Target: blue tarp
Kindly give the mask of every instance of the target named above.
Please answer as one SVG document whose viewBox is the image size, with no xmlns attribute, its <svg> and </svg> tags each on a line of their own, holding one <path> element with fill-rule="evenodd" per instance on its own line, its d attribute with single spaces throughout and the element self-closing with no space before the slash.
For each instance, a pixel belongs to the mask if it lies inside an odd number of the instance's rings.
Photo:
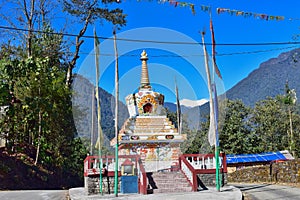
<svg viewBox="0 0 300 200">
<path fill-rule="evenodd" d="M 251 154 L 244 154 L 236 155 L 232 154 L 226 155 L 226 158 L 227 164 L 246 163 L 255 162 L 269 162 L 277 160 L 286 160 L 287 158 L 280 152 L 267 152 L 269 153 Z"/>
</svg>

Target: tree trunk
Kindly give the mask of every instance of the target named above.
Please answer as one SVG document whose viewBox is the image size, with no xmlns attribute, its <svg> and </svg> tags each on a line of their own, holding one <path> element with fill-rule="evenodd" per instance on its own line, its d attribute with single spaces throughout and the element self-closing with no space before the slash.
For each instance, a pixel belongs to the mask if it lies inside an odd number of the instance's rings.
<svg viewBox="0 0 300 200">
<path fill-rule="evenodd" d="M 75 52 L 71 61 L 69 62 L 66 77 L 66 84 L 68 88 L 70 88 L 72 83 L 72 72 L 74 68 L 76 65 L 77 60 L 79 57 L 79 52 L 80 48 L 84 41 L 85 40 L 80 40 L 85 33 L 90 22 L 91 16 L 92 16 L 92 12 L 90 10 L 85 20 L 85 23 L 83 27 L 80 31 L 78 35 L 76 37 L 76 41 Z"/>
<path fill-rule="evenodd" d="M 35 0 L 31 0 L 30 5 L 30 11 L 28 11 L 27 6 L 26 0 L 23 0 L 24 10 L 24 15 L 26 16 L 27 22 L 28 32 L 26 45 L 27 47 L 27 55 L 29 58 L 32 54 L 32 40 L 33 34 L 32 36 L 33 26 L 33 19 L 35 8 Z"/>
<path fill-rule="evenodd" d="M 35 165 L 37 165 L 38 160 L 40 151 L 41 139 L 42 127 L 41 122 L 42 124 L 42 114 L 40 110 L 39 113 L 39 120 L 38 124 L 39 122 L 38 137 L 38 144 L 36 152 L 36 158 L 34 164 Z"/>
<path fill-rule="evenodd" d="M 39 108 L 38 119 L 38 144 L 36 152 L 36 158 L 34 164 L 35 165 L 37 165 L 38 160 L 39 156 L 40 148 L 41 139 L 42 131 L 42 113 L 41 108 Z M 40 86 L 41 84 L 39 80 L 39 88 L 38 93 L 40 99 L 41 97 L 41 86 Z M 38 106 L 39 105 L 38 107 L 40 106 L 38 102 Z"/>
<path fill-rule="evenodd" d="M 289 144 L 290 142 L 289 147 L 290 145 L 290 151 L 295 158 L 294 140 L 293 132 L 292 121 L 292 114 L 290 106 L 288 110 L 289 111 L 289 115 L 290 131 L 290 139 Z"/>
</svg>

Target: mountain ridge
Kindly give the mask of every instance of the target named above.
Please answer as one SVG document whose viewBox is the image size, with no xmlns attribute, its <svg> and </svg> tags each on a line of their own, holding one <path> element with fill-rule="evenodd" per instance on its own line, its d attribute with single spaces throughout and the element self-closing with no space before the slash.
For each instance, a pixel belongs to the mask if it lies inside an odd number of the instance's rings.
<svg viewBox="0 0 300 200">
<path fill-rule="evenodd" d="M 283 95 L 285 92 L 285 85 L 287 80 L 290 88 L 300 92 L 300 82 L 297 81 L 300 74 L 300 62 L 296 62 L 295 59 L 300 53 L 300 48 L 299 48 L 279 54 L 276 58 L 271 58 L 260 64 L 258 68 L 249 73 L 248 76 L 240 81 L 226 92 L 226 98 L 233 100 L 239 99 L 243 101 L 245 105 L 254 107 L 255 103 L 268 97 L 274 97 L 279 94 Z M 103 116 L 102 121 L 103 128 L 110 140 L 113 136 L 114 96 L 101 88 L 100 87 L 101 99 L 101 103 L 104 108 L 101 112 Z M 182 113 L 187 116 L 188 123 L 191 124 L 190 128 L 196 128 L 203 117 L 209 114 L 209 101 L 199 106 L 190 107 L 185 105 L 185 103 L 181 104 L 184 99 L 180 100 Z M 79 83 L 81 88 L 80 91 L 82 91 L 85 98 L 81 98 L 80 102 L 86 102 L 85 106 L 91 105 L 91 100 L 86 99 L 87 94 L 91 93 L 93 86 L 87 79 Z M 129 117 L 126 105 L 119 101 L 120 107 L 120 111 L 121 117 L 119 121 L 119 127 L 122 127 L 124 121 Z M 165 102 L 165 107 L 172 112 L 177 112 L 176 104 L 171 102 Z M 86 79 L 79 75 L 78 75 L 79 79 Z M 90 120 L 92 119 L 88 118 L 86 119 Z"/>
<path fill-rule="evenodd" d="M 300 84 L 297 80 L 300 73 L 300 62 L 295 61 L 295 57 L 300 54 L 300 48 L 297 48 L 290 51 L 279 54 L 279 56 L 275 58 L 271 58 L 264 62 L 260 64 L 258 68 L 251 72 L 247 77 L 243 79 L 230 89 L 226 93 L 226 97 L 231 100 L 238 99 L 242 100 L 246 105 L 250 106 L 254 106 L 257 101 L 265 99 L 268 97 L 274 97 L 277 95 L 281 94 L 283 95 L 285 91 L 285 84 L 288 80 L 289 87 L 295 89 L 296 91 L 300 91 Z"/>
<path fill-rule="evenodd" d="M 298 81 L 300 74 L 300 48 L 297 48 L 290 51 L 284 52 L 278 55 L 277 57 L 268 59 L 260 64 L 258 68 L 249 73 L 248 76 L 240 81 L 230 89 L 226 91 L 226 93 L 219 96 L 223 98 L 225 94 L 227 99 L 232 100 L 241 100 L 246 105 L 251 107 L 255 106 L 256 102 L 266 99 L 268 97 L 274 97 L 278 95 L 285 95 L 285 85 L 288 81 L 289 88 L 299 92 L 300 90 L 300 82 Z M 183 106 L 182 113 L 186 115 L 192 115 L 187 117 L 190 128 L 195 128 L 202 119 L 202 117 L 209 115 L 209 101 L 203 105 L 190 108 Z M 168 103 L 168 107 L 176 107 L 176 103 L 172 106 Z M 198 111 L 201 114 L 197 114 Z M 176 109 L 173 111 L 176 112 Z"/>
<path fill-rule="evenodd" d="M 73 115 L 79 137 L 91 138 L 91 134 L 93 131 L 93 140 L 95 144 L 97 137 L 98 133 L 97 128 L 97 107 L 96 96 L 94 99 L 94 104 L 93 101 L 93 91 L 95 87 L 90 81 L 81 75 L 76 74 L 74 78 L 73 85 L 73 89 L 74 93 L 72 98 L 73 110 Z M 114 125 L 114 121 L 115 113 L 114 109 L 115 105 L 115 100 L 114 96 L 103 89 L 99 86 L 101 113 L 101 125 L 105 140 L 106 146 L 109 146 L 109 141 L 115 136 Z M 118 127 L 121 128 L 124 122 L 129 116 L 127 108 L 120 100 L 119 102 L 119 120 Z M 94 110 L 93 110 L 92 105 L 94 105 Z M 94 127 L 92 132 L 92 126 Z M 93 116 L 91 113 L 93 112 Z"/>
</svg>

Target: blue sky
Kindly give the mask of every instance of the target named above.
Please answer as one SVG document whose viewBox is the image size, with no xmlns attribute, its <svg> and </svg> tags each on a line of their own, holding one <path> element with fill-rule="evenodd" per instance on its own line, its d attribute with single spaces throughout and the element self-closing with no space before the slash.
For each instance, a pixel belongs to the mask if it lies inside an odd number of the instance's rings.
<svg viewBox="0 0 300 200">
<path fill-rule="evenodd" d="M 121 28 L 117 33 L 118 38 L 175 42 L 201 42 L 200 31 L 206 30 L 205 42 L 211 43 L 211 38 L 209 30 L 209 12 L 203 11 L 200 6 L 210 6 L 215 34 L 215 40 L 217 44 L 273 43 L 281 42 L 296 42 L 293 38 L 296 34 L 300 34 L 300 18 L 298 9 L 300 4 L 298 0 L 289 0 L 285 1 L 275 0 L 271 1 L 251 0 L 222 0 L 180 1 L 194 4 L 195 14 L 193 14 L 189 6 L 183 7 L 179 6 L 175 7 L 168 2 L 158 1 L 142 1 L 126 0 L 116 5 L 123 9 L 127 16 L 127 25 Z M 190 99 L 194 100 L 208 98 L 208 93 L 204 71 L 203 50 L 201 45 L 181 45 L 135 42 L 126 42 L 118 41 L 118 47 L 120 51 L 119 65 L 120 73 L 120 100 L 124 100 L 125 95 L 134 92 L 138 86 L 140 77 L 140 54 L 144 48 L 149 56 L 149 66 L 150 80 L 154 89 L 159 92 L 164 93 L 166 97 L 166 101 L 175 102 L 174 85 L 174 79 L 176 78 L 178 85 L 181 99 Z M 293 44 L 287 45 L 220 45 L 216 46 L 217 58 L 217 64 L 224 79 L 216 81 L 219 83 L 218 92 L 222 93 L 231 88 L 255 69 L 259 67 L 259 64 L 273 57 L 277 57 L 280 53 L 300 46 Z M 100 86 L 110 93 L 114 93 L 114 70 L 113 47 L 112 41 L 101 40 L 100 55 L 100 63 L 101 73 Z M 77 71 L 94 81 L 93 69 L 93 40 L 84 42 L 82 52 L 92 52 L 88 55 L 82 53 Z M 265 14 L 269 16 L 283 16 L 285 20 L 267 20 L 252 16 L 237 16 L 234 11 L 232 16 L 228 13 L 217 14 L 217 8 L 223 8 L 242 11 L 254 14 Z M 93 28 L 96 28 L 98 36 L 107 37 L 112 37 L 112 25 L 105 23 L 89 27 L 87 35 L 93 35 Z M 211 47 L 207 45 L 208 53 L 211 54 Z"/>
</svg>

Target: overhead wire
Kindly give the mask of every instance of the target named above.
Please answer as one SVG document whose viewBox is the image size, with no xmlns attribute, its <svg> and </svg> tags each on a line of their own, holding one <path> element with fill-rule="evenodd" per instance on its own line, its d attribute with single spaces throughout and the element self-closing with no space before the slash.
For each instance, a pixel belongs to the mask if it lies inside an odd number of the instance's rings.
<svg viewBox="0 0 300 200">
<path fill-rule="evenodd" d="M 172 41 L 168 41 L 148 40 L 137 39 L 121 38 L 117 38 L 117 40 L 122 41 L 131 42 L 152 43 L 168 44 L 181 45 L 202 45 L 202 43 L 198 42 L 190 42 Z M 259 46 L 278 45 L 295 45 L 300 44 L 300 42 L 296 41 L 292 41 L 294 42 L 288 41 L 290 42 L 275 42 L 255 43 L 217 43 L 214 45 L 223 46 Z M 73 37 L 77 37 L 77 35 L 76 34 L 64 33 L 51 32 L 36 30 L 31 30 L 27 29 L 19 28 L 4 26 L 0 26 L 0 29 L 12 30 L 19 31 L 32 32 L 45 34 L 49 34 L 66 36 Z M 113 38 L 111 37 L 107 37 L 99 36 L 96 38 L 106 40 L 113 40 Z M 94 36 L 88 35 L 84 36 L 81 37 L 83 38 L 87 38 L 94 39 Z M 212 43 L 205 43 L 205 45 L 212 45 Z"/>
<path fill-rule="evenodd" d="M 293 46 L 278 48 L 266 49 L 262 50 L 248 51 L 239 52 L 223 53 L 216 54 L 216 56 L 228 56 L 237 55 L 252 54 L 269 52 L 276 51 L 291 49 L 299 48 L 300 46 L 300 45 L 293 45 Z M 172 54 L 161 54 L 159 55 L 148 55 L 148 57 L 157 58 L 155 57 L 163 58 L 167 58 L 171 57 L 172 58 L 181 57 L 185 58 L 190 57 L 202 57 L 205 55 L 201 54 L 180 55 Z M 138 54 L 132 54 L 128 53 L 126 54 L 120 55 L 120 57 L 137 57 L 140 55 Z M 109 56 L 113 57 L 114 55 L 115 54 L 105 53 L 100 53 L 101 56 L 105 56 L 109 57 Z M 93 55 L 95 54 L 91 52 L 81 52 L 78 54 Z M 74 53 L 72 52 L 67 52 L 70 53 Z"/>
<path fill-rule="evenodd" d="M 222 56 L 228 56 L 239 55 L 252 54 L 268 52 L 284 50 L 286 49 L 299 48 L 300 42 L 278 42 L 256 43 L 219 43 L 215 45 L 232 46 L 247 46 L 280 45 L 294 45 L 292 46 L 277 48 L 259 50 L 247 51 L 234 52 L 226 53 L 218 53 L 215 55 L 219 57 Z M 202 45 L 202 43 L 185 42 L 167 41 L 144 40 L 136 39 L 121 38 L 117 38 L 117 40 L 120 40 L 128 42 L 141 42 L 152 43 L 171 44 L 184 45 L 182 44 L 189 45 Z M 170 57 L 174 58 L 179 57 L 185 58 L 190 57 L 203 57 L 203 55 L 199 54 L 182 55 L 170 54 L 161 54 L 159 55 L 155 55 L 149 56 L 154 58 L 157 57 L 164 58 Z M 65 36 L 74 37 L 78 36 L 76 34 L 64 33 L 58 33 L 36 30 L 32 30 L 32 32 L 40 33 L 45 34 L 49 34 L 60 35 Z M 10 27 L 4 26 L 0 26 L 0 29 L 3 29 L 19 31 L 30 31 L 27 29 Z M 125 54 L 120 56 L 124 57 L 135 57 L 140 56 L 137 54 Z M 82 54 L 89 55 L 93 55 L 93 53 L 89 52 L 79 52 L 79 54 L 84 55 Z M 101 53 L 101 56 L 114 56 L 114 54 L 106 53 Z M 113 38 L 107 37 L 98 36 L 99 39 L 104 39 L 113 40 Z M 87 38 L 94 39 L 95 36 L 82 36 L 83 38 Z M 211 43 L 207 43 L 204 45 L 212 45 Z M 68 53 L 74 53 L 72 52 L 65 52 Z"/>
</svg>

